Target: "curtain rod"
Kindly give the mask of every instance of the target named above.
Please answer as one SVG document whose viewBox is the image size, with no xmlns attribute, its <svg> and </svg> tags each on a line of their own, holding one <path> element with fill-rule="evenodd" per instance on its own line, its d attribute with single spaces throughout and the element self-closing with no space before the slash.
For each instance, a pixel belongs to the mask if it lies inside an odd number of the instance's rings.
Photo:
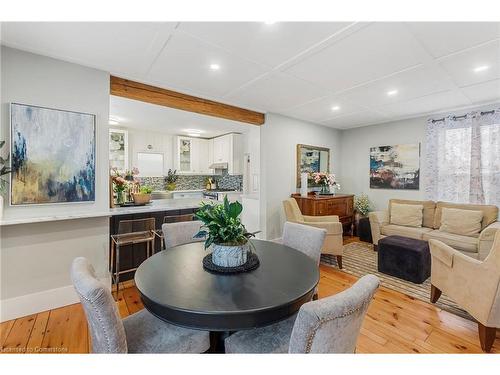
<svg viewBox="0 0 500 375">
<path fill-rule="evenodd" d="M 495 110 L 490 110 L 492 111 L 482 111 L 481 110 L 480 115 L 493 114 L 495 113 Z M 452 116 L 451 118 L 454 120 L 458 119 L 467 118 L 468 114 L 464 114 L 466 115 L 458 116 Z M 441 122 L 445 121 L 445 117 L 438 119 L 432 119 L 431 121 L 432 123 Z"/>
</svg>

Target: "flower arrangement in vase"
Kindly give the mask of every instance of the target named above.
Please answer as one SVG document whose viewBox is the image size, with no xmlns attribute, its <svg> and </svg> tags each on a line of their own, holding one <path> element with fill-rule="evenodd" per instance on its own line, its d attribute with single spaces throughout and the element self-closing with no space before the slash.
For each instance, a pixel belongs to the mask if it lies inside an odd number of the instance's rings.
<svg viewBox="0 0 500 375">
<path fill-rule="evenodd" d="M 248 232 L 239 217 L 243 209 L 241 203 L 236 201 L 230 204 L 226 196 L 222 204 L 208 203 L 202 203 L 201 207 L 196 213 L 195 217 L 203 222 L 199 232 L 195 236 L 195 238 L 206 238 L 205 243 L 205 249 L 212 247 L 212 262 L 216 265 L 222 267 L 236 267 L 245 264 L 247 260 L 247 254 L 251 245 L 248 239 L 255 235 Z"/>
<path fill-rule="evenodd" d="M 311 180 L 317 185 L 321 185 L 321 190 L 319 194 L 326 195 L 335 194 L 331 192 L 331 188 L 336 189 L 340 189 L 340 184 L 337 184 L 335 174 L 324 173 L 320 172 L 316 172 L 311 174 Z"/>
<path fill-rule="evenodd" d="M 122 173 L 117 169 L 119 168 L 113 167 L 110 172 L 113 188 L 114 193 L 116 193 L 116 204 L 122 204 L 126 201 L 124 196 L 127 191 L 132 196 L 132 189 L 139 184 L 139 180 L 135 176 L 139 175 L 139 170 L 135 167 L 131 170 L 127 170 Z"/>
<path fill-rule="evenodd" d="M 367 195 L 363 193 L 354 197 L 354 205 L 355 211 L 364 217 L 365 216 L 370 212 L 371 208 L 371 203 Z"/>
</svg>

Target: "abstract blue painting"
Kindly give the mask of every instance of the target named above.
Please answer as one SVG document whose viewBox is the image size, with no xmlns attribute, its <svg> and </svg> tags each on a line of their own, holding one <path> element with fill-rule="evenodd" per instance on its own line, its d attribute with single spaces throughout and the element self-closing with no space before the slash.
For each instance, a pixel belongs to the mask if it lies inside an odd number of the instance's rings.
<svg viewBox="0 0 500 375">
<path fill-rule="evenodd" d="M 83 202 L 90 202 L 95 201 L 95 115 L 47 108 L 22 104 L 12 103 L 10 107 L 11 123 L 11 158 L 12 162 L 11 185 L 11 205 Z"/>
</svg>

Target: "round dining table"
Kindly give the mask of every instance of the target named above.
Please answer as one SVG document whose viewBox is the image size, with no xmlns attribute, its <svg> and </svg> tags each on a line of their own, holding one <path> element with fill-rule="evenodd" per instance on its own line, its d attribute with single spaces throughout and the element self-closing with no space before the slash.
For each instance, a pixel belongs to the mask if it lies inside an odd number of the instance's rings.
<svg viewBox="0 0 500 375">
<path fill-rule="evenodd" d="M 203 268 L 202 261 L 209 251 L 204 249 L 204 242 L 198 242 L 182 245 L 161 251 L 145 260 L 135 272 L 135 282 L 145 308 L 157 317 L 169 323 L 187 328 L 210 331 L 211 352 L 224 352 L 224 339 L 233 332 L 269 325 L 282 320 L 296 313 L 301 305 L 311 300 L 319 280 L 319 266 L 308 256 L 292 248 L 275 242 L 252 239 L 253 251 L 259 256 L 260 266 L 249 272 L 234 274 L 211 273 Z"/>
</svg>

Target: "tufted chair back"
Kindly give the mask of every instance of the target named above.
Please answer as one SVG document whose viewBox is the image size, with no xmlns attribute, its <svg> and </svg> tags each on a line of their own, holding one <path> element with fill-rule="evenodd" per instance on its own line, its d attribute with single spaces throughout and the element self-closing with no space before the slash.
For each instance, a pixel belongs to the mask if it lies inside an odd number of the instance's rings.
<svg viewBox="0 0 500 375">
<path fill-rule="evenodd" d="M 304 304 L 300 309 L 292 331 L 289 347 L 289 353 L 354 353 L 360 329 L 370 303 L 379 285 L 379 279 L 373 275 L 366 275 L 360 279 L 350 288 L 333 296 Z"/>
<path fill-rule="evenodd" d="M 92 341 L 92 353 L 127 353 L 127 346 L 125 330 L 114 300 L 111 293 L 97 278 L 94 270 L 86 258 L 80 257 L 73 260 L 71 268 L 71 278 L 75 289 L 83 306 L 90 329 Z"/>
</svg>

